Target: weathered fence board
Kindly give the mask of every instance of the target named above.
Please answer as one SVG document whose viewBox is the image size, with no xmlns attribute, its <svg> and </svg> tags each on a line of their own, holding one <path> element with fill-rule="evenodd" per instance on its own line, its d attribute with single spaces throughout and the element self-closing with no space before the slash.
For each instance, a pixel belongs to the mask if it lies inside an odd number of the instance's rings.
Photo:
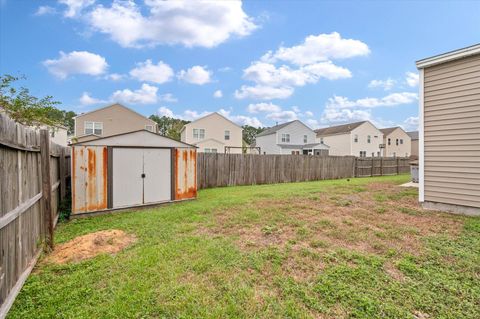
<svg viewBox="0 0 480 319">
<path fill-rule="evenodd" d="M 42 162 L 39 131 L 21 125 L 8 118 L 5 114 L 0 113 L 0 319 L 5 316 L 35 263 L 48 234 L 45 222 L 45 195 L 42 189 L 42 169 L 46 161 Z M 49 142 L 49 135 L 46 133 L 47 143 L 50 147 L 50 151 L 46 156 L 50 165 L 49 183 L 50 187 L 47 191 L 51 199 L 50 205 L 53 218 L 58 218 L 58 205 L 61 198 L 60 194 L 62 187 L 66 187 L 69 170 L 69 159 L 61 154 L 69 155 L 69 149 Z M 61 165 L 65 165 L 66 169 L 60 172 Z"/>
<path fill-rule="evenodd" d="M 245 154 L 225 154 L 197 153 L 197 181 L 199 189 L 228 186 L 278 183 L 307 181 L 356 177 L 390 175 L 409 172 L 409 158 L 358 158 L 351 156 L 322 156 L 300 155 L 267 155 Z"/>
</svg>

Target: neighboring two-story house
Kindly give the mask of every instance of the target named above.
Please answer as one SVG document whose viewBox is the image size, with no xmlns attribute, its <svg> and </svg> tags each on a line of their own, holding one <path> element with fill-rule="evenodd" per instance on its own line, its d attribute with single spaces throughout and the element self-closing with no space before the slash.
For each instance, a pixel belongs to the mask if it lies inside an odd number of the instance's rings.
<svg viewBox="0 0 480 319">
<path fill-rule="evenodd" d="M 419 135 L 418 131 L 410 131 L 412 132 L 407 132 L 411 139 L 411 152 L 410 157 L 413 159 L 418 159 L 419 155 Z"/>
<path fill-rule="evenodd" d="M 84 142 L 100 138 L 139 130 L 147 130 L 156 133 L 159 131 L 156 122 L 120 104 L 116 103 L 102 108 L 78 115 L 74 118 L 75 122 L 75 128 L 73 142 Z"/>
<path fill-rule="evenodd" d="M 329 155 L 345 156 L 348 155 L 363 157 L 382 156 L 383 142 L 383 133 L 368 121 L 363 121 L 354 123 L 347 124 L 329 127 L 315 130 L 316 134 L 316 141 L 320 143 L 327 144 L 330 148 Z"/>
<path fill-rule="evenodd" d="M 388 157 L 407 157 L 411 155 L 411 139 L 409 135 L 400 127 L 393 127 L 389 128 L 379 129 L 383 134 L 383 143 L 385 146 L 383 156 Z"/>
<path fill-rule="evenodd" d="M 295 120 L 290 122 L 284 123 L 267 129 L 256 136 L 255 146 L 260 148 L 261 154 L 294 154 L 317 155 L 328 155 L 328 151 L 329 147 L 327 145 L 318 143 L 315 140 L 315 132 L 299 120 Z"/>
<path fill-rule="evenodd" d="M 243 128 L 218 113 L 214 112 L 185 125 L 184 126 L 181 131 L 181 141 L 198 147 L 198 152 L 213 153 L 242 153 L 243 141 Z"/>
</svg>

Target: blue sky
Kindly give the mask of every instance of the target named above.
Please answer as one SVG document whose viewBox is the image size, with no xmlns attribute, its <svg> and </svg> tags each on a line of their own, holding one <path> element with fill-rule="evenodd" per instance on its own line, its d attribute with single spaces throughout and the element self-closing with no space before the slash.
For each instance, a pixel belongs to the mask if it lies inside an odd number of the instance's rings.
<svg viewBox="0 0 480 319">
<path fill-rule="evenodd" d="M 0 0 L 0 72 L 28 77 L 23 83 L 37 96 L 51 95 L 62 103 L 61 108 L 81 113 L 115 102 L 120 102 L 147 116 L 157 113 L 191 120 L 208 112 L 218 111 L 240 124 L 268 126 L 299 118 L 313 128 L 367 119 L 382 127 L 400 125 L 409 130 L 416 129 L 418 97 L 416 60 L 480 42 L 480 2 L 351 1 L 261 1 L 165 2 L 153 0 L 130 1 L 71 0 L 49 1 L 24 1 Z"/>
</svg>

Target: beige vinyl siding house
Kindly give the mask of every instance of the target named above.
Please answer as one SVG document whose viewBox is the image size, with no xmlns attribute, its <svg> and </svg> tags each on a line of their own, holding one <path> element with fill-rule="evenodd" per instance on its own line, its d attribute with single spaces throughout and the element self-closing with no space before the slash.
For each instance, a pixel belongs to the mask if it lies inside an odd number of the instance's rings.
<svg viewBox="0 0 480 319">
<path fill-rule="evenodd" d="M 411 139 L 411 153 L 410 157 L 413 159 L 418 159 L 419 153 L 419 136 L 418 131 L 410 131 L 412 132 L 407 132 Z"/>
<path fill-rule="evenodd" d="M 363 122 L 358 122 L 324 128 L 316 130 L 316 141 L 320 143 L 327 144 L 330 148 L 329 155 L 345 156 L 348 155 L 360 157 L 373 157 L 382 156 L 381 144 L 383 143 L 383 133 L 368 121 L 361 121 Z"/>
<path fill-rule="evenodd" d="M 390 128 L 379 129 L 384 134 L 383 139 L 383 143 L 385 147 L 383 152 L 383 156 L 388 157 L 409 157 L 411 154 L 411 138 L 402 128 L 398 127 L 394 127 Z"/>
<path fill-rule="evenodd" d="M 156 133 L 158 132 L 157 123 L 134 111 L 120 104 L 116 103 L 93 111 L 81 114 L 75 117 L 75 127 L 74 138 L 75 142 L 84 142 L 93 140 L 104 137 L 140 130 L 147 130 Z"/>
<path fill-rule="evenodd" d="M 420 98 L 419 163 L 420 167 L 419 200 L 428 208 L 447 210 L 463 213 L 480 215 L 480 44 L 477 45 L 425 59 L 416 62 L 420 72 Z"/>
<path fill-rule="evenodd" d="M 181 131 L 181 141 L 198 147 L 198 152 L 227 153 L 242 153 L 243 133 L 243 128 L 218 113 L 214 112 L 185 125 L 184 126 Z"/>
</svg>

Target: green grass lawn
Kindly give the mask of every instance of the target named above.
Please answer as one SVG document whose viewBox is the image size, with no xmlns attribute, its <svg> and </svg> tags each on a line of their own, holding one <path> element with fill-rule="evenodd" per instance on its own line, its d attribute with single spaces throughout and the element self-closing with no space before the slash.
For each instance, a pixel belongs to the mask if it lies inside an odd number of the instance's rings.
<svg viewBox="0 0 480 319">
<path fill-rule="evenodd" d="M 62 243 L 81 235 L 100 230 L 119 229 L 135 235 L 138 239 L 134 244 L 115 255 L 102 255 L 82 262 L 58 265 L 41 260 L 27 281 L 9 314 L 9 318 L 367 318 L 480 318 L 480 219 L 421 210 L 416 201 L 417 190 L 397 187 L 410 177 L 401 176 L 210 189 L 200 191 L 197 200 L 142 211 L 113 214 L 72 221 L 58 225 L 55 242 Z"/>
</svg>

